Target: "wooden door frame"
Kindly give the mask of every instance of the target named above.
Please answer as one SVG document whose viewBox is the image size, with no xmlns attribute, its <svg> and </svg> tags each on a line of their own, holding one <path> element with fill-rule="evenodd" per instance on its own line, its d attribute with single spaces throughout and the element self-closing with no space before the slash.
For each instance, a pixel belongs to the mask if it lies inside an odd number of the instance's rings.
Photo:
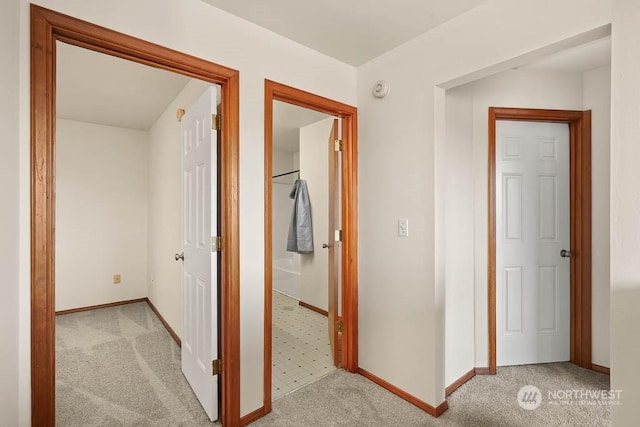
<svg viewBox="0 0 640 427">
<path fill-rule="evenodd" d="M 591 194 L 591 111 L 528 109 L 489 107 L 489 121 L 488 210 L 488 233 L 489 237 L 488 256 L 489 374 L 495 374 L 497 365 L 496 328 L 496 120 L 568 123 L 570 132 L 570 249 L 572 253 L 570 260 L 570 350 L 570 362 L 591 370 L 592 337 L 591 332 L 591 262 L 591 232 L 592 217 Z"/>
<path fill-rule="evenodd" d="M 40 426 L 55 426 L 55 216 L 55 146 L 56 40 L 102 53 L 220 85 L 222 94 L 221 166 L 220 170 L 223 249 L 222 254 L 221 319 L 221 355 L 224 365 L 224 372 L 221 376 L 221 421 L 226 426 L 238 426 L 240 418 L 239 262 L 238 158 L 239 114 L 239 73 L 235 70 L 37 6 L 31 4 L 31 300 L 31 378 L 32 424 Z"/>
<path fill-rule="evenodd" d="M 272 351 L 272 181 L 273 131 L 273 101 L 279 101 L 342 118 L 342 138 L 344 147 L 342 153 L 342 193 L 341 197 L 342 221 L 342 309 L 344 328 L 342 339 L 342 367 L 349 372 L 356 372 L 358 364 L 358 299 L 357 295 L 358 279 L 358 209 L 357 118 L 357 108 L 269 80 L 265 80 L 265 130 L 265 179 L 265 234 L 264 238 L 265 250 L 265 261 L 264 364 L 264 397 L 263 408 L 259 408 L 256 418 L 271 411 Z"/>
</svg>

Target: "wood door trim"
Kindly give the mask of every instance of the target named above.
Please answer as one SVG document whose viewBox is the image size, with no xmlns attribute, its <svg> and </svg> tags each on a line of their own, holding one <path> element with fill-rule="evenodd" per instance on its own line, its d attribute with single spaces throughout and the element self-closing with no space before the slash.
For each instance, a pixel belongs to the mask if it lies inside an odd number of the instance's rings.
<svg viewBox="0 0 640 427">
<path fill-rule="evenodd" d="M 31 4 L 31 334 L 31 377 L 32 425 L 55 425 L 55 321 L 54 302 L 55 232 L 54 228 L 55 198 L 54 162 L 55 140 L 55 44 L 57 40 L 103 53 L 221 85 L 222 98 L 221 167 L 222 232 L 224 249 L 222 253 L 221 326 L 221 356 L 226 370 L 221 377 L 222 400 L 221 417 L 224 426 L 238 426 L 240 421 L 239 252 L 238 168 L 239 102 L 239 73 L 235 70 L 37 6 Z"/>
<path fill-rule="evenodd" d="M 570 332 L 571 362 L 587 369 L 591 369 L 591 262 L 591 227 L 592 223 L 591 198 L 591 111 L 578 111 L 489 107 L 489 119 L 488 211 L 488 283 L 489 373 L 496 373 L 496 247 L 496 200 L 495 196 L 496 174 L 496 120 L 506 120 L 568 123 L 570 131 L 570 242 L 572 254 L 570 261 L 571 265 Z"/>
<path fill-rule="evenodd" d="M 265 148 L 264 152 L 265 186 L 265 234 L 264 238 L 265 252 L 264 364 L 264 385 L 263 414 L 269 413 L 271 408 L 272 354 L 272 187 L 273 113 L 273 101 L 277 100 L 342 118 L 342 136 L 344 147 L 342 154 L 342 272 L 342 300 L 344 331 L 342 337 L 342 367 L 349 372 L 356 372 L 358 363 L 358 262 L 358 205 L 357 108 L 304 91 L 265 79 L 265 88 L 264 109 L 265 113 L 264 130 Z"/>
</svg>

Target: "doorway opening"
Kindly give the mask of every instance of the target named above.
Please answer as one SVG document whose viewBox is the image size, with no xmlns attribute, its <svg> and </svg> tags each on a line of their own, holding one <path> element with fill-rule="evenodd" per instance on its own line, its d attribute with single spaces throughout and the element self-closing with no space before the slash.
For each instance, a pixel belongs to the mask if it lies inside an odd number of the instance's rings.
<svg viewBox="0 0 640 427">
<path fill-rule="evenodd" d="M 357 368 L 357 109 L 353 107 L 284 85 L 266 80 L 265 85 L 265 322 L 264 398 L 263 407 L 253 416 L 258 417 L 271 411 L 272 397 L 272 385 L 277 379 L 273 373 L 275 358 L 272 351 L 278 343 L 274 342 L 277 319 L 273 310 L 282 298 L 289 298 L 275 291 L 298 293 L 302 270 L 309 269 L 310 276 L 316 276 L 317 292 L 299 291 L 299 303 L 294 299 L 287 302 L 317 313 L 309 313 L 319 317 L 318 333 L 325 335 L 330 352 L 321 353 L 330 362 L 354 373 Z M 293 155 L 289 164 L 282 169 L 277 159 L 287 157 L 277 153 L 280 142 L 274 142 L 274 133 L 279 129 L 276 121 L 283 110 L 291 117 L 297 113 L 309 118 L 299 133 L 304 138 L 313 134 L 313 140 L 300 141 L 298 162 Z M 318 209 L 311 207 L 312 227 L 319 226 L 313 233 L 313 257 L 308 255 L 310 247 L 304 245 L 304 209 L 301 201 L 294 201 L 295 210 L 276 215 L 286 202 L 287 192 L 295 182 L 295 192 L 300 196 L 308 191 L 314 204 L 312 190 L 317 188 L 316 197 L 325 191 L 327 195 L 316 202 Z M 294 268 L 297 277 L 280 279 L 285 261 L 289 266 L 300 263 L 303 269 Z M 292 253 L 288 256 L 286 250 L 277 252 L 273 245 L 277 242 L 291 244 Z M 293 216 L 297 223 L 290 224 L 298 229 L 293 235 L 282 229 Z M 320 156 L 326 157 L 326 162 L 319 161 Z M 322 369 L 333 369 L 326 365 L 322 365 Z M 293 285 L 284 290 L 287 282 Z M 274 269 L 274 261 L 281 263 Z M 315 371 L 318 376 L 325 371 Z"/>
<path fill-rule="evenodd" d="M 332 344 L 328 323 L 329 310 L 335 313 L 339 320 L 340 308 L 336 301 L 330 301 L 330 289 L 339 287 L 340 241 L 335 239 L 334 230 L 341 228 L 339 214 L 339 178 L 335 172 L 339 170 L 339 152 L 335 151 L 335 140 L 340 139 L 339 119 L 319 112 L 274 100 L 273 110 L 272 197 L 272 335 L 272 396 L 274 400 L 331 372 L 339 366 L 338 347 Z M 339 292 L 334 292 L 335 296 L 339 299 Z"/>
<path fill-rule="evenodd" d="M 225 425 L 239 425 L 239 379 L 238 210 L 237 202 L 238 136 L 238 72 L 233 70 L 33 5 L 31 9 L 31 64 L 32 100 L 31 108 L 32 128 L 31 147 L 32 159 L 31 180 L 32 184 L 31 227 L 32 306 L 31 310 L 32 344 L 32 422 L 36 425 L 53 425 L 55 421 L 55 261 L 55 202 L 56 186 L 55 175 L 56 107 L 56 49 L 59 42 L 176 73 L 220 86 L 222 122 L 220 134 L 220 198 L 223 202 L 219 207 L 221 232 L 224 249 L 221 253 L 221 358 L 225 360 L 224 371 L 220 376 L 222 404 L 220 418 Z M 114 282 L 122 279 L 114 276 Z"/>
<path fill-rule="evenodd" d="M 496 188 L 499 184 L 496 180 L 496 136 L 497 121 L 565 123 L 569 125 L 569 152 L 570 210 L 569 214 L 570 274 L 570 362 L 591 370 L 591 132 L 591 111 L 544 110 L 490 107 L 489 112 L 489 246 L 488 250 L 489 262 L 488 281 L 489 297 L 489 373 L 495 374 L 497 366 L 496 285 L 496 242 L 497 238 L 496 213 Z"/>
</svg>

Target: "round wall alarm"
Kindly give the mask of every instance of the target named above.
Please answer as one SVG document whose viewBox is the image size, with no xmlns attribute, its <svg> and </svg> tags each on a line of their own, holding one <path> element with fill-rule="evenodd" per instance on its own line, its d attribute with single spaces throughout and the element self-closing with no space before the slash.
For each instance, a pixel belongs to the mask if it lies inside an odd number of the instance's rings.
<svg viewBox="0 0 640 427">
<path fill-rule="evenodd" d="M 372 92 L 375 97 L 379 98 L 383 98 L 388 94 L 390 90 L 390 86 L 388 82 L 386 81 L 381 80 L 376 82 L 373 88 Z"/>
</svg>

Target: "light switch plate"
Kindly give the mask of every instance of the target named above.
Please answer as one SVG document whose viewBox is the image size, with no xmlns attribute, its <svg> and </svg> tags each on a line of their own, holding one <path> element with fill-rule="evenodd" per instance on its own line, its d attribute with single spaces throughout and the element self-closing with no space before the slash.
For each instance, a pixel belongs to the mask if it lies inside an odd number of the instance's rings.
<svg viewBox="0 0 640 427">
<path fill-rule="evenodd" d="M 409 233 L 409 228 L 408 219 L 399 219 L 398 222 L 398 236 L 403 237 L 408 237 Z"/>
</svg>

